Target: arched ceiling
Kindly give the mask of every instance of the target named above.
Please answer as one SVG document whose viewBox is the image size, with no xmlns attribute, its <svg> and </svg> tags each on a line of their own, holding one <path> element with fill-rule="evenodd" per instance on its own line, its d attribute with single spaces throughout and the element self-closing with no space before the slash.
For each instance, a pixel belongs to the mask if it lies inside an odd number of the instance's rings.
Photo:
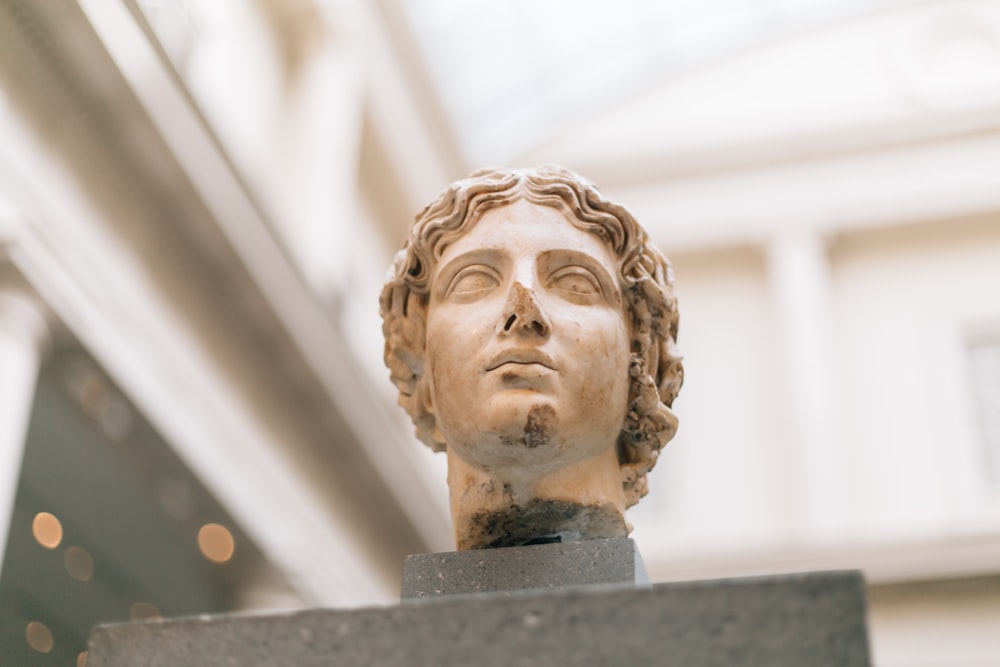
<svg viewBox="0 0 1000 667">
<path fill-rule="evenodd" d="M 404 13 L 440 104 L 455 134 L 464 160 L 471 165 L 516 160 L 569 128 L 594 119 L 654 89 L 724 59 L 818 28 L 879 12 L 922 3 L 909 0 L 624 0 L 613 2 L 602 0 L 569 5 L 553 0 L 516 0 L 500 5 L 483 1 L 421 0 L 394 2 L 394 11 Z"/>
</svg>

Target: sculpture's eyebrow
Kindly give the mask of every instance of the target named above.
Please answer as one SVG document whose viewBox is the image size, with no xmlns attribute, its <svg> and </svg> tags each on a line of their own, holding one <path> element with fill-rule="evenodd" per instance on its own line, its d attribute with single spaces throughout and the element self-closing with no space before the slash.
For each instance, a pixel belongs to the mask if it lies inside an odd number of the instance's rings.
<svg viewBox="0 0 1000 667">
<path fill-rule="evenodd" d="M 439 266 L 431 280 L 430 289 L 432 296 L 441 296 L 455 275 L 464 268 L 474 264 L 483 264 L 496 268 L 503 259 L 504 253 L 501 248 L 476 248 L 450 259 L 447 263 Z"/>
</svg>

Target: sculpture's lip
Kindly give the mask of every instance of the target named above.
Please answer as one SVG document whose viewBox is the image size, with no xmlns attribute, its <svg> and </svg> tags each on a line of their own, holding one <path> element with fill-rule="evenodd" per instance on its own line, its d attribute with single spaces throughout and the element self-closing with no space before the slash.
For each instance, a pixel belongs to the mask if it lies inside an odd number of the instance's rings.
<svg viewBox="0 0 1000 667">
<path fill-rule="evenodd" d="M 513 364 L 528 365 L 535 364 L 543 366 L 551 370 L 555 370 L 555 365 L 551 358 L 539 349 L 535 348 L 515 348 L 505 350 L 494 356 L 489 363 L 486 370 L 491 371 L 496 369 L 506 364 Z"/>
</svg>

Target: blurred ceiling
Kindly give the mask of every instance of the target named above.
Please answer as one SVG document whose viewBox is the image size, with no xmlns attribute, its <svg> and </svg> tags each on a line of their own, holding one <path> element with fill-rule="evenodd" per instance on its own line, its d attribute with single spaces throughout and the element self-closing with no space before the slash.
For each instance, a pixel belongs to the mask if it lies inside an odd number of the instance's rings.
<svg viewBox="0 0 1000 667">
<path fill-rule="evenodd" d="M 553 0 L 516 0 L 500 5 L 484 1 L 430 0 L 392 1 L 396 11 L 403 13 L 466 164 L 510 161 L 526 153 L 559 131 L 593 118 L 659 85 L 725 58 L 809 30 L 893 7 L 915 4 L 912 0 L 710 0 L 695 3 L 684 0 L 603 0 L 571 5 Z"/>
</svg>

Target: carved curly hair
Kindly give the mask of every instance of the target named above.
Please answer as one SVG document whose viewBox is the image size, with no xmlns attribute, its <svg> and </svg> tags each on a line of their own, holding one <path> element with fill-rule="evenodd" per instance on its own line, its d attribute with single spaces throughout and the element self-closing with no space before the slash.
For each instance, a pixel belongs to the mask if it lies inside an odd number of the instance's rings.
<svg viewBox="0 0 1000 667">
<path fill-rule="evenodd" d="M 424 375 L 425 334 L 430 282 L 436 264 L 448 245 L 464 235 L 485 211 L 521 200 L 564 210 L 573 226 L 602 238 L 616 257 L 631 337 L 629 373 L 631 380 L 626 418 L 616 444 L 627 506 L 633 506 L 647 491 L 646 473 L 653 468 L 660 450 L 674 436 L 678 420 L 670 408 L 683 382 L 683 364 L 675 348 L 678 325 L 678 310 L 672 287 L 672 272 L 669 262 L 648 240 L 648 235 L 625 208 L 605 198 L 593 185 L 568 170 L 550 164 L 529 170 L 494 168 L 481 169 L 450 186 L 418 215 L 403 249 L 396 255 L 379 300 L 385 341 L 384 360 L 399 391 L 399 404 L 406 409 L 415 424 L 417 437 L 437 452 L 447 447 L 427 406 L 429 387 Z"/>
</svg>

